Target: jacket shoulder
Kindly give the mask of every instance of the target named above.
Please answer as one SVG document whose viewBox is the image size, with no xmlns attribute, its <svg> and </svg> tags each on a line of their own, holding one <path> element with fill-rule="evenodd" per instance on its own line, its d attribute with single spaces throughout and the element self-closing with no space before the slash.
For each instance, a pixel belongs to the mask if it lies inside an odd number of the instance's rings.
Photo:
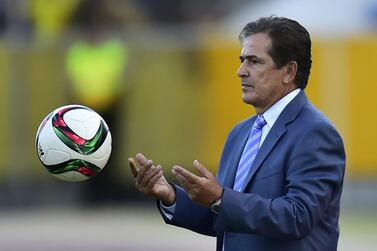
<svg viewBox="0 0 377 251">
<path fill-rule="evenodd" d="M 233 133 L 234 134 L 243 129 L 246 127 L 250 126 L 254 121 L 256 117 L 256 115 L 254 115 L 250 117 L 241 121 L 234 126 L 231 130 L 229 134 L 230 137 Z"/>
<path fill-rule="evenodd" d="M 297 118 L 299 121 L 305 124 L 309 127 L 315 127 L 319 126 L 324 127 L 328 127 L 334 130 L 336 130 L 336 128 L 332 121 L 317 108 L 312 104 L 309 102 L 304 105 L 304 106 L 299 115 Z"/>
</svg>

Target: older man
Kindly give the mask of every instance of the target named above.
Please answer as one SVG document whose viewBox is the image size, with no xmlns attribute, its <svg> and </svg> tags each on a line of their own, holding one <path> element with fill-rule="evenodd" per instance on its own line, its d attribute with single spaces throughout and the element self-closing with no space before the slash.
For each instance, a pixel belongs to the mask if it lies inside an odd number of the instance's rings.
<svg viewBox="0 0 377 251">
<path fill-rule="evenodd" d="M 158 199 L 158 208 L 167 223 L 186 228 L 201 233 L 217 237 L 217 250 L 232 251 L 242 250 L 265 251 L 315 251 L 336 251 L 339 233 L 338 221 L 345 166 L 345 155 L 342 139 L 330 121 L 309 102 L 304 91 L 308 82 L 311 65 L 311 43 L 308 31 L 294 20 L 274 16 L 259 19 L 246 25 L 240 33 L 241 51 L 241 64 L 237 73 L 241 80 L 242 100 L 255 108 L 257 115 L 239 123 L 230 133 L 224 147 L 216 179 L 199 161 L 194 161 L 193 166 L 200 172 L 199 176 L 179 166 L 173 166 L 172 171 L 180 186 L 170 185 L 165 179 L 160 166 L 155 166 L 141 154 L 136 155 L 139 169 L 133 158 L 128 159 L 136 181 L 136 187 L 142 192 Z"/>
</svg>

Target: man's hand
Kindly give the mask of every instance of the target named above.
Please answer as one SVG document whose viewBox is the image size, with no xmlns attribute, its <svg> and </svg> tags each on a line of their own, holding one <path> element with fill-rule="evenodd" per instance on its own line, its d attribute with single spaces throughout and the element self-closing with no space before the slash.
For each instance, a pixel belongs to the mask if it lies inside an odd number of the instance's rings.
<svg viewBox="0 0 377 251">
<path fill-rule="evenodd" d="M 152 160 L 148 160 L 140 153 L 135 156 L 136 161 L 140 167 L 139 169 L 133 158 L 129 158 L 128 161 L 133 175 L 135 179 L 135 185 L 136 189 L 143 193 L 147 195 L 161 200 L 164 204 L 169 205 L 174 205 L 176 198 L 175 189 L 167 182 L 163 175 L 162 167 L 160 165 L 154 166 Z"/>
<path fill-rule="evenodd" d="M 184 189 L 192 200 L 198 203 L 209 207 L 212 203 L 221 197 L 222 191 L 223 189 L 217 181 L 212 173 L 208 170 L 196 160 L 193 163 L 194 168 L 198 170 L 201 176 L 198 176 L 179 166 L 173 166 L 172 172 L 176 179 Z"/>
</svg>

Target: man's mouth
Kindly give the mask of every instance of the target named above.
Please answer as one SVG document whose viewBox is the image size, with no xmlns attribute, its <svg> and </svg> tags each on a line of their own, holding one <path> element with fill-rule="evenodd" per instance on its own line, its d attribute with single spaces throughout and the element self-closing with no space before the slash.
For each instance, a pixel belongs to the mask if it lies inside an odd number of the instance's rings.
<svg viewBox="0 0 377 251">
<path fill-rule="evenodd" d="M 241 86 L 244 87 L 254 87 L 250 84 L 242 83 Z"/>
</svg>

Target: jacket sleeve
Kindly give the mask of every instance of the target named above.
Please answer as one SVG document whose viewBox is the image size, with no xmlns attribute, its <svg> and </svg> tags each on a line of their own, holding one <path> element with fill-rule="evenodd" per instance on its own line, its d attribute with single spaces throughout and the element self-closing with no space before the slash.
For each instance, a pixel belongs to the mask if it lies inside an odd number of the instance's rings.
<svg viewBox="0 0 377 251">
<path fill-rule="evenodd" d="M 157 205 L 161 215 L 166 223 L 172 225 L 185 228 L 204 235 L 216 236 L 213 226 L 214 222 L 214 215 L 209 208 L 195 203 L 191 200 L 186 193 L 181 187 L 174 185 L 176 192 L 176 198 L 175 212 L 172 219 L 170 221 L 161 210 L 159 205 L 161 201 L 157 201 Z"/>
<path fill-rule="evenodd" d="M 299 239 L 304 237 L 310 232 L 314 225 L 320 221 L 334 197 L 340 196 L 343 181 L 345 161 L 345 155 L 342 141 L 335 129 L 327 124 L 320 124 L 305 132 L 296 142 L 285 168 L 286 175 L 285 192 L 282 196 L 275 198 L 265 198 L 259 195 L 251 193 L 241 193 L 228 188 L 224 189 L 220 212 L 215 222 L 215 230 L 220 231 L 257 234 L 273 237 Z"/>
</svg>

